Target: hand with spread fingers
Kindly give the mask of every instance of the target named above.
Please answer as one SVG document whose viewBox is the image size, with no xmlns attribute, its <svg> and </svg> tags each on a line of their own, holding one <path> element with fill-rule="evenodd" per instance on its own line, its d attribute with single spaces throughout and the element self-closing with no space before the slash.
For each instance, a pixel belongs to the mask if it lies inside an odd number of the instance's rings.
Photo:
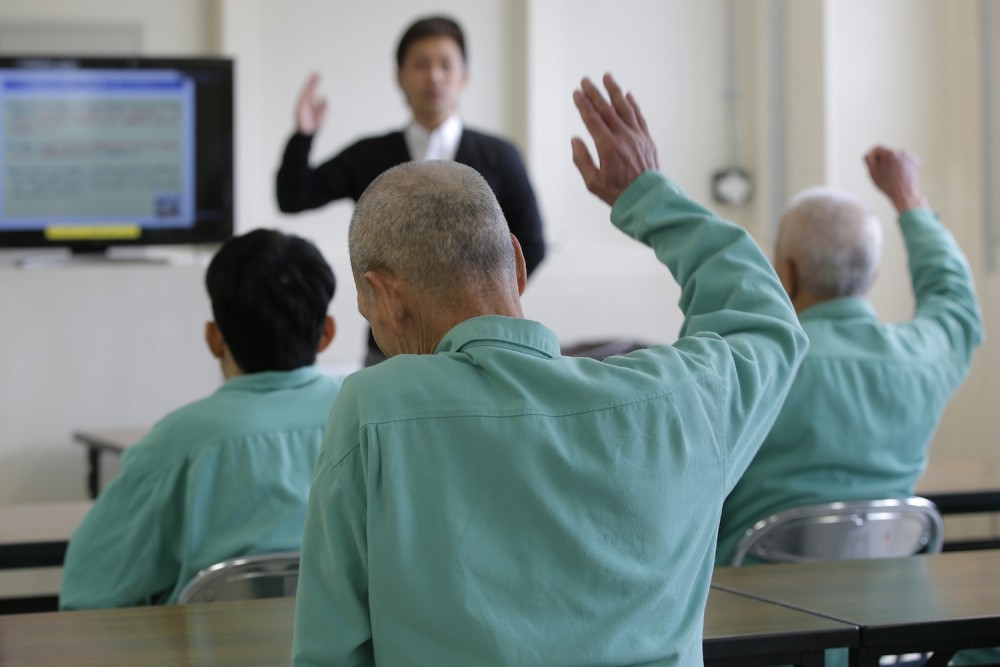
<svg viewBox="0 0 1000 667">
<path fill-rule="evenodd" d="M 583 141 L 578 136 L 572 139 L 573 159 L 589 191 L 611 206 L 630 183 L 642 173 L 659 167 L 656 147 L 649 133 L 645 119 L 631 93 L 625 94 L 610 74 L 605 74 L 603 80 L 609 99 L 605 98 L 596 85 L 587 78 L 582 79 L 580 88 L 574 91 L 573 98 L 583 121 L 594 142 L 598 163 L 593 158 Z"/>
</svg>

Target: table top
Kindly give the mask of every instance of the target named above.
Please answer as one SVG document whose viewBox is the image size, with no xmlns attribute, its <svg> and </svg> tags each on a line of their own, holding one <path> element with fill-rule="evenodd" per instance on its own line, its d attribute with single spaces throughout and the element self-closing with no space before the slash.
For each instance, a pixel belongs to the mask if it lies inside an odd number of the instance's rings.
<svg viewBox="0 0 1000 667">
<path fill-rule="evenodd" d="M 7 667 L 35 666 L 40 667 L 81 667 L 114 665 L 173 666 L 180 665 L 224 667 L 288 666 L 290 661 L 294 606 L 293 597 L 247 602 L 222 602 L 209 604 L 0 616 L 0 662 Z"/>
<path fill-rule="evenodd" d="M 7 667 L 27 665 L 46 667 L 135 664 L 151 667 L 171 665 L 253 666 L 289 665 L 294 617 L 294 598 L 282 598 L 244 602 L 224 602 L 207 604 L 0 616 L 0 662 Z M 705 628 L 705 654 L 707 659 L 779 654 L 787 652 L 857 645 L 856 627 L 720 590 L 710 592 Z"/>
<path fill-rule="evenodd" d="M 148 434 L 149 428 L 119 428 L 117 429 L 89 429 L 73 431 L 73 437 L 77 442 L 87 447 L 106 450 L 119 453 L 136 443 Z"/>
<path fill-rule="evenodd" d="M 858 646 L 858 630 L 856 626 L 723 590 L 714 588 L 710 592 L 705 614 L 704 639 L 703 651 L 705 660 L 762 655 L 770 655 Z"/>
<path fill-rule="evenodd" d="M 862 641 L 895 642 L 918 637 L 922 640 L 953 637 L 957 632 L 964 636 L 1000 636 L 1000 549 L 925 555 L 894 559 L 863 560 L 715 568 L 712 586 L 819 614 L 861 627 Z"/>
</svg>

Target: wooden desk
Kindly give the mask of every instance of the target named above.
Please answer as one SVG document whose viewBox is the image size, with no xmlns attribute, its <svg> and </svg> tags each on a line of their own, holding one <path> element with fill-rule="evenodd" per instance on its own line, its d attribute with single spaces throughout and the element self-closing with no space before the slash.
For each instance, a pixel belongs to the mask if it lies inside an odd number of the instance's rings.
<svg viewBox="0 0 1000 667">
<path fill-rule="evenodd" d="M 120 456 L 123 451 L 140 440 L 148 433 L 148 429 L 110 429 L 74 431 L 73 436 L 76 441 L 87 448 L 88 466 L 87 488 L 92 498 L 96 498 L 102 486 L 101 477 L 101 459 L 104 454 Z"/>
<path fill-rule="evenodd" d="M 0 569 L 14 568 L 58 567 L 62 565 L 69 538 L 92 505 L 92 501 L 68 502 L 5 506 L 0 507 Z"/>
<path fill-rule="evenodd" d="M 74 667 L 141 664 L 145 667 L 184 665 L 223 667 L 227 666 L 289 665 L 295 604 L 292 597 L 246 602 L 4 616 L 0 616 L 0 659 L 5 667 L 36 665 Z M 781 664 L 822 665 L 822 649 L 857 645 L 857 627 L 734 594 L 716 590 L 711 592 L 706 616 L 704 652 L 708 666 Z"/>
<path fill-rule="evenodd" d="M 860 630 L 860 648 L 851 651 L 854 664 L 877 667 L 880 655 L 933 652 L 937 660 L 947 660 L 956 649 L 1000 645 L 1000 551 L 968 551 L 894 559 L 752 566 L 742 568 L 716 567 L 713 578 L 714 587 L 817 614 L 858 626 Z"/>
<path fill-rule="evenodd" d="M 196 605 L 0 616 L 0 662 L 6 667 L 42 666 L 47 667 L 79 667 L 115 665 L 141 665 L 145 667 L 205 666 L 222 667 L 286 666 L 290 664 L 294 602 L 292 598 Z"/>
</svg>

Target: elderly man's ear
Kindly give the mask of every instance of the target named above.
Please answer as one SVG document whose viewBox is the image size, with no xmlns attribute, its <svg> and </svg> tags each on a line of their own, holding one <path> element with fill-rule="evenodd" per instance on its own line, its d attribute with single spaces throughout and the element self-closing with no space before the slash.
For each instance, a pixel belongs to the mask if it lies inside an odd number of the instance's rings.
<svg viewBox="0 0 1000 667">
<path fill-rule="evenodd" d="M 374 297 L 370 306 L 370 317 L 366 314 L 373 329 L 386 327 L 388 331 L 398 338 L 403 338 L 405 331 L 404 324 L 409 315 L 409 309 L 406 297 L 396 279 L 392 274 L 377 270 L 365 272 L 363 279 L 373 291 Z M 377 321 L 371 320 L 377 317 Z"/>
<path fill-rule="evenodd" d="M 527 276 L 526 265 L 521 247 L 517 238 L 511 232 L 510 236 L 515 254 L 515 259 L 517 278 L 518 294 L 523 295 L 527 282 Z"/>
<path fill-rule="evenodd" d="M 799 283 L 798 268 L 794 260 L 786 256 L 780 260 L 775 267 L 780 281 L 792 302 L 796 299 L 800 287 Z"/>
</svg>

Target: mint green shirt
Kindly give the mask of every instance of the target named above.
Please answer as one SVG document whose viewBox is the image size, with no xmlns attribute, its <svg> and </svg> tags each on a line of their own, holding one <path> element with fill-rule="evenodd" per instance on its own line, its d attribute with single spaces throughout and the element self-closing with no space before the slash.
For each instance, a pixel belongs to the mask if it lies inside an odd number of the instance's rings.
<svg viewBox="0 0 1000 667">
<path fill-rule="evenodd" d="M 231 378 L 210 396 L 174 411 L 156 424 L 148 435 L 123 453 L 121 473 L 103 491 L 71 539 L 65 561 L 60 603 L 62 609 L 95 608 L 138 605 L 148 601 L 174 603 L 180 590 L 200 570 L 224 559 L 250 554 L 299 549 L 309 486 L 326 421 L 341 381 L 323 375 L 312 366 L 288 372 L 264 372 Z"/>
<path fill-rule="evenodd" d="M 912 319 L 902 324 L 880 324 L 870 303 L 862 298 L 843 298 L 822 303 L 800 313 L 800 321 L 810 340 L 809 350 L 783 408 L 768 438 L 723 507 L 717 563 L 727 566 L 744 531 L 757 521 L 774 513 L 805 504 L 866 499 L 910 497 L 927 463 L 929 443 L 947 402 L 967 374 L 973 352 L 983 338 L 983 326 L 970 268 L 955 240 L 928 209 L 914 209 L 903 214 L 899 220 L 908 254 L 917 309 Z"/>
<path fill-rule="evenodd" d="M 469 319 L 446 333 L 433 355 L 402 355 L 348 377 L 332 411 L 309 501 L 297 598 L 293 659 L 294 665 L 542 665 L 701 664 L 702 628 L 721 504 L 767 432 L 805 347 L 805 338 L 773 270 L 747 233 L 690 201 L 660 173 L 650 171 L 637 178 L 611 210 L 614 224 L 652 248 L 681 284 L 682 338 L 673 346 L 660 346 L 604 361 L 560 356 L 557 336 L 538 322 L 494 316 Z"/>
</svg>

